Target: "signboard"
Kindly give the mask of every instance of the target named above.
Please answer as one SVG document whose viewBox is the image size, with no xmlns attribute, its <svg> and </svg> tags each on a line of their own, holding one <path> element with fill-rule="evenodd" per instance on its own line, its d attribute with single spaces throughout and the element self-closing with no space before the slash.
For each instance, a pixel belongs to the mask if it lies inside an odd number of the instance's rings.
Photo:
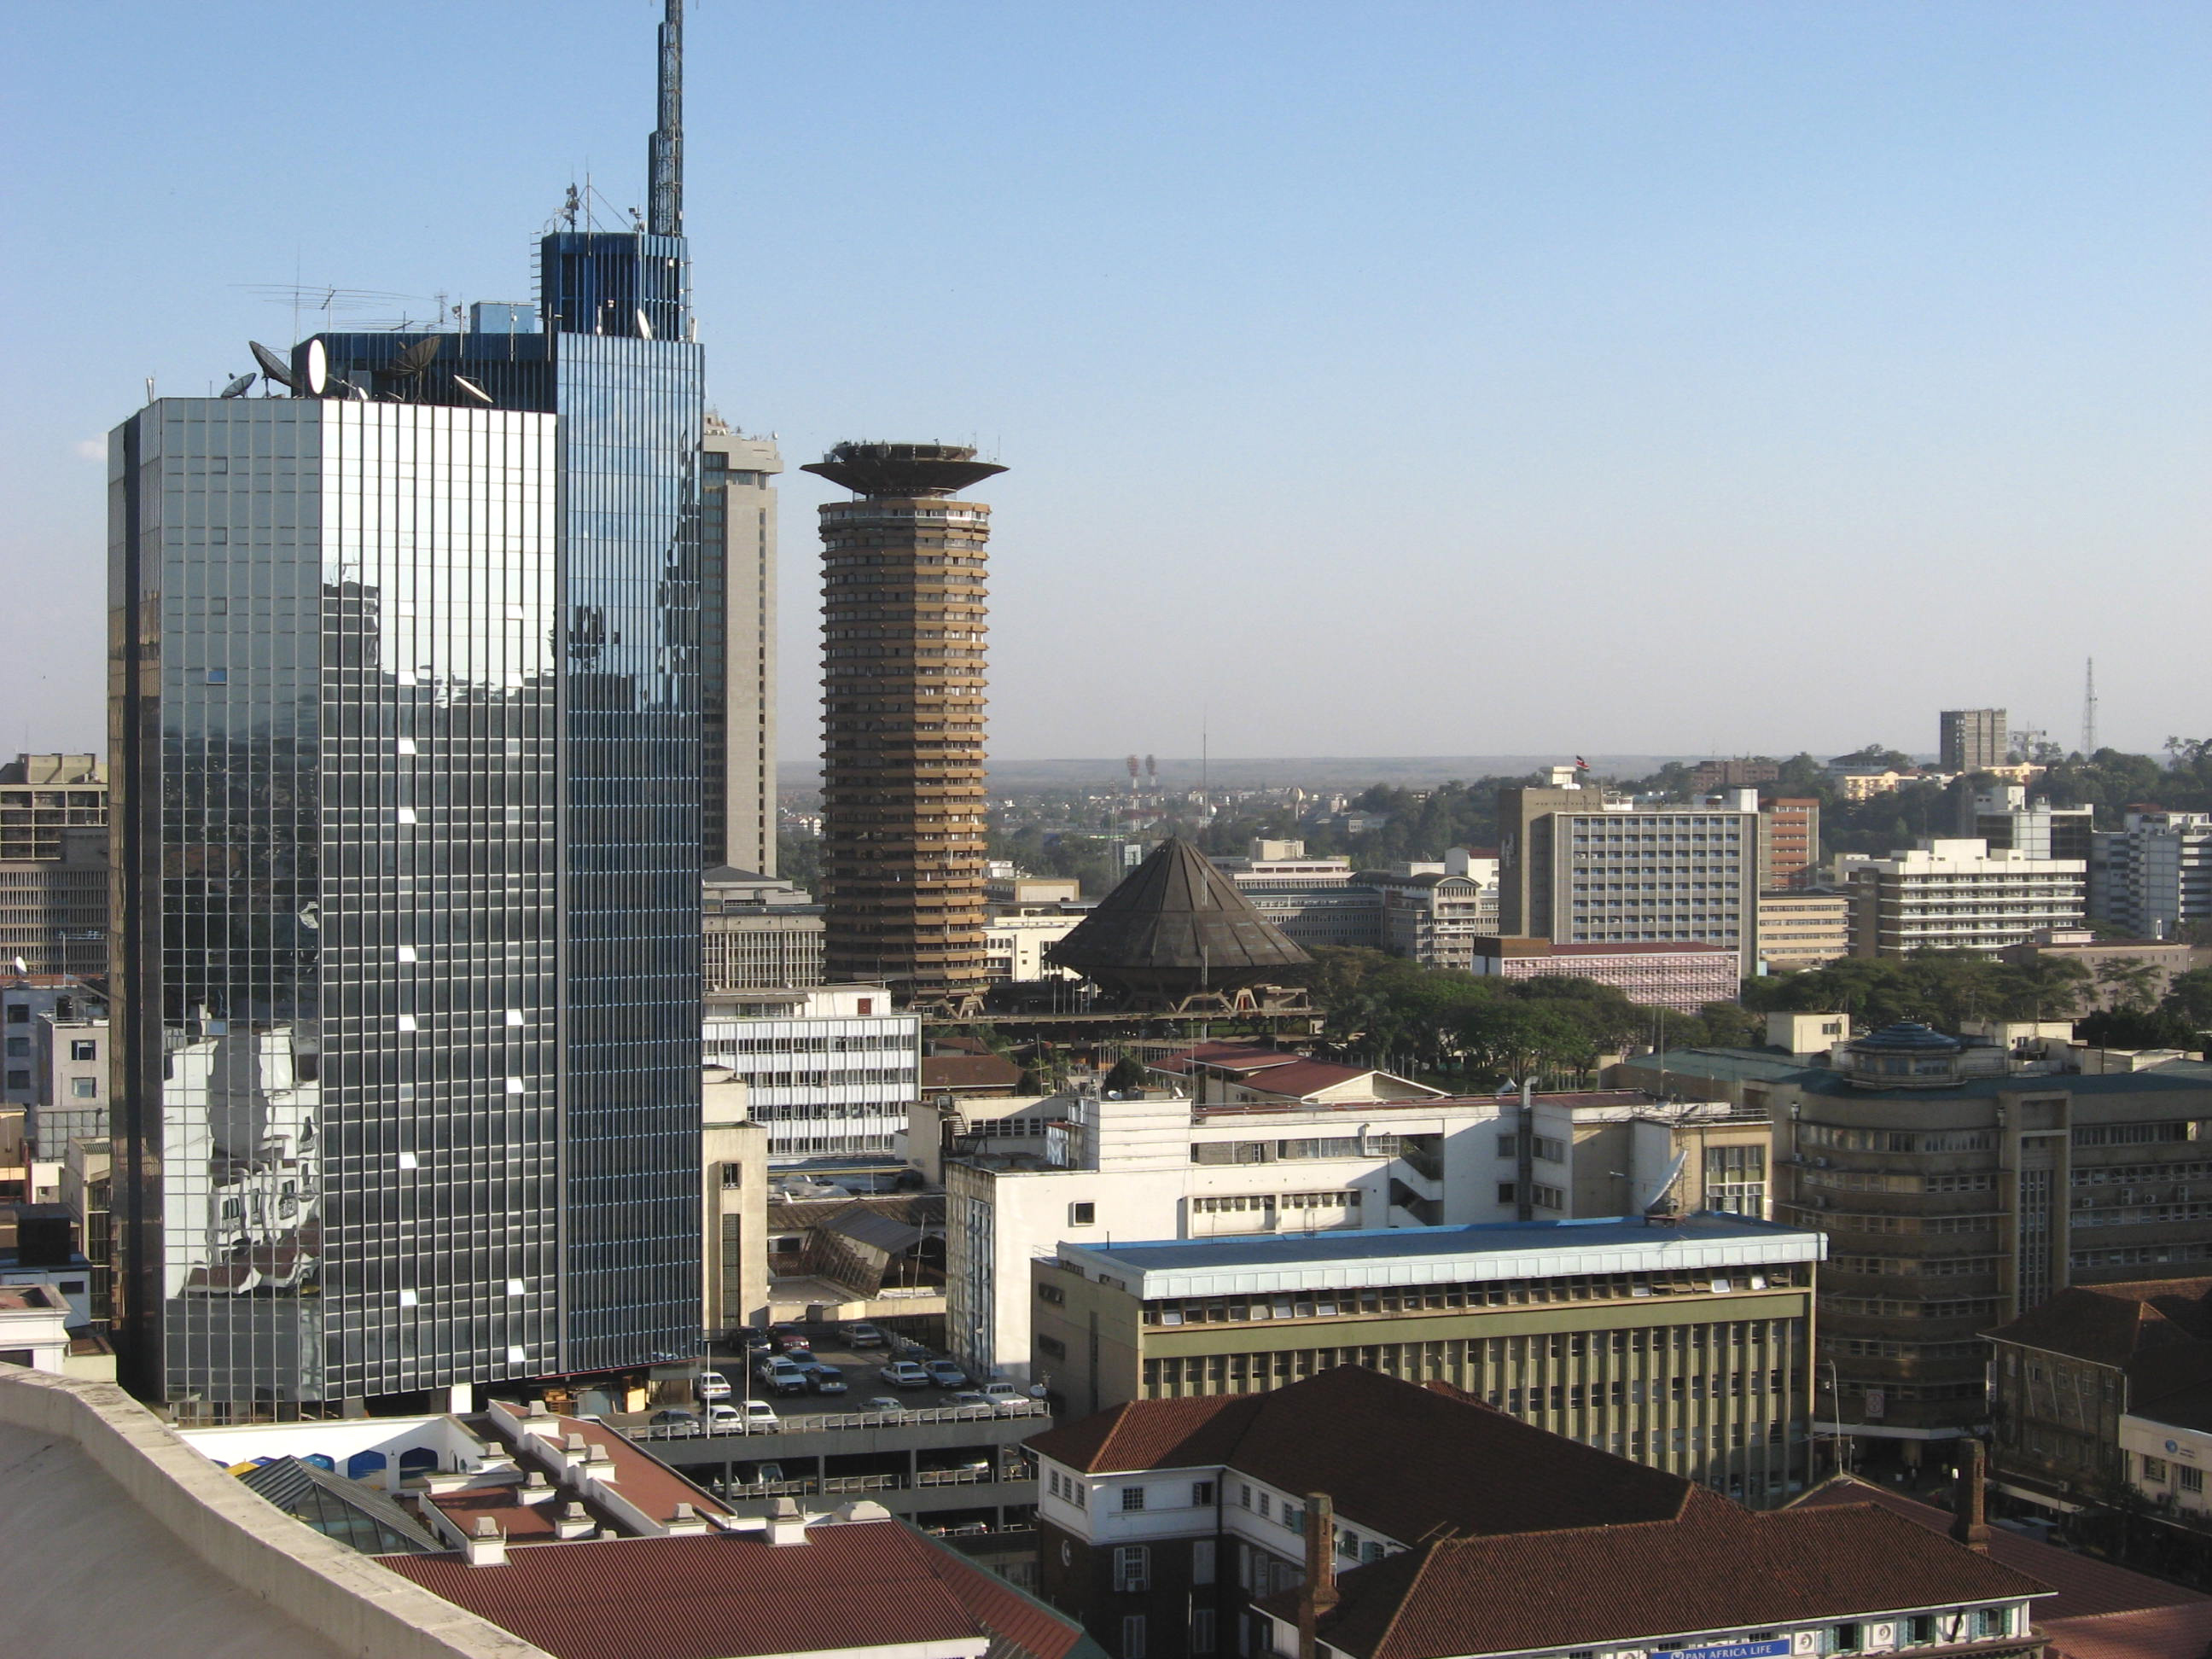
<svg viewBox="0 0 2212 1659">
<path fill-rule="evenodd" d="M 1883 1389 L 1867 1389 L 1864 1395 L 1864 1416 L 1870 1420 L 1882 1418 L 1886 1412 L 1886 1393 Z"/>
<path fill-rule="evenodd" d="M 1790 1643 L 1787 1637 L 1751 1641 L 1729 1642 L 1692 1647 L 1678 1650 L 1676 1659 L 1781 1659 L 1790 1652 Z"/>
</svg>

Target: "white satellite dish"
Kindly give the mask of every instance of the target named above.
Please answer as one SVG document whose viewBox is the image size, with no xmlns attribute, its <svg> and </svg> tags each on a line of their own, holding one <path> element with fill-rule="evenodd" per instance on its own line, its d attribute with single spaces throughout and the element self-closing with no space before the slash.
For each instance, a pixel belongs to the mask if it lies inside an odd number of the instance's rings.
<svg viewBox="0 0 2212 1659">
<path fill-rule="evenodd" d="M 1657 1184 L 1636 1207 L 1644 1216 L 1671 1212 L 1672 1206 L 1668 1202 L 1669 1194 L 1682 1176 L 1686 1167 L 1689 1157 L 1687 1150 L 1677 1152 Z"/>
<path fill-rule="evenodd" d="M 305 365 L 305 388 L 311 396 L 323 396 L 328 382 L 328 366 L 325 349 L 319 339 L 311 339 L 307 345 Z"/>
<path fill-rule="evenodd" d="M 220 398 L 225 399 L 235 398 L 243 396 L 255 382 L 258 377 L 254 373 L 248 373 L 234 378 L 219 393 Z"/>
<path fill-rule="evenodd" d="M 453 385 L 465 395 L 488 405 L 495 404 L 495 400 L 489 393 L 475 382 L 457 374 L 452 376 Z"/>
</svg>

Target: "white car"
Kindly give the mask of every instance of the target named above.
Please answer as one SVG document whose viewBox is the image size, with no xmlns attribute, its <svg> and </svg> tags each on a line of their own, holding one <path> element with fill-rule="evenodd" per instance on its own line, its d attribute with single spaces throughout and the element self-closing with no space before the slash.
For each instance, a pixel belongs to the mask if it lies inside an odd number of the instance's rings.
<svg viewBox="0 0 2212 1659">
<path fill-rule="evenodd" d="M 773 1431 L 780 1426 L 780 1418 L 767 1401 L 757 1400 L 747 1400 L 742 1403 L 741 1409 L 733 1413 L 746 1432 Z"/>
<path fill-rule="evenodd" d="M 730 1383 L 723 1374 L 715 1370 L 703 1370 L 698 1376 L 696 1389 L 697 1397 L 704 1402 L 727 1399 L 732 1392 Z"/>
<path fill-rule="evenodd" d="M 932 1385 L 933 1376 L 921 1365 L 907 1359 L 889 1362 L 879 1369 L 878 1375 L 882 1381 L 897 1388 L 925 1388 Z"/>
<path fill-rule="evenodd" d="M 1011 1383 L 1004 1382 L 988 1382 L 978 1385 L 971 1391 L 975 1395 L 988 1401 L 996 1412 L 1006 1414 L 1016 1414 L 1027 1405 L 1030 1397 L 1025 1391 Z"/>
<path fill-rule="evenodd" d="M 707 1403 L 704 1407 L 706 1425 L 709 1432 L 729 1431 L 741 1427 L 744 1420 L 744 1414 L 727 1401 L 718 1401 Z"/>
</svg>

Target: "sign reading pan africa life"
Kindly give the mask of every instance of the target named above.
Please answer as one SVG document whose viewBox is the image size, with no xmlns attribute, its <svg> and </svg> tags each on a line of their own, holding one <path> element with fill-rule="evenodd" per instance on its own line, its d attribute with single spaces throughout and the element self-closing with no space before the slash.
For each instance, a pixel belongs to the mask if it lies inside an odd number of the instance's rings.
<svg viewBox="0 0 2212 1659">
<path fill-rule="evenodd" d="M 1786 1637 L 1765 1639 L 1722 1643 L 1678 1650 L 1674 1659 L 1785 1659 L 1790 1650 L 1790 1642 Z"/>
</svg>

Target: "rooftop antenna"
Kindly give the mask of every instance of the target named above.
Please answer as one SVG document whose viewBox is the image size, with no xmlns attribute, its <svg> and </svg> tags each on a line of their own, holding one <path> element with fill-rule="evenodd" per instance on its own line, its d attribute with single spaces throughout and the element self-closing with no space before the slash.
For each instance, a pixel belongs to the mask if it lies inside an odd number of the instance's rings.
<svg viewBox="0 0 2212 1659">
<path fill-rule="evenodd" d="M 653 235 L 672 237 L 682 236 L 682 0 L 665 0 L 665 20 L 659 27 L 658 94 L 657 125 L 649 142 L 648 192 L 648 231 Z"/>
<path fill-rule="evenodd" d="M 2089 658 L 2087 663 L 2081 726 L 2081 744 L 2084 760 L 2094 758 L 2097 751 L 2097 714 L 2098 700 L 2095 687 L 2094 658 Z"/>
</svg>

